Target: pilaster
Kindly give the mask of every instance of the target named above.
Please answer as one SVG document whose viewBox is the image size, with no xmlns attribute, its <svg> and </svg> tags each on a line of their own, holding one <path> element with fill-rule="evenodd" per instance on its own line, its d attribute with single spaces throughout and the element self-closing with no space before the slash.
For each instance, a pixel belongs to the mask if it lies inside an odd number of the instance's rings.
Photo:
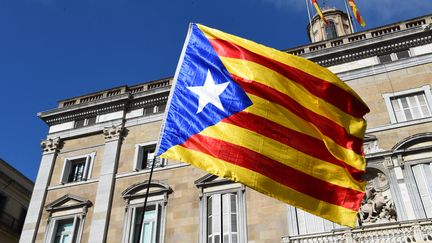
<svg viewBox="0 0 432 243">
<path fill-rule="evenodd" d="M 27 243 L 34 242 L 35 240 L 40 221 L 41 216 L 46 196 L 47 190 L 48 185 L 51 179 L 52 171 L 53 167 L 58 151 L 61 146 L 61 141 L 59 137 L 51 139 L 48 139 L 41 142 L 41 146 L 43 153 L 38 173 L 35 184 L 24 225 L 19 242 L 22 243 Z"/>
<path fill-rule="evenodd" d="M 91 224 L 89 240 L 88 243 L 102 243 L 106 241 L 107 232 L 112 202 L 112 196 L 114 189 L 115 181 L 115 175 L 117 168 L 119 154 L 123 130 L 124 128 L 122 123 L 120 125 L 104 128 L 103 133 L 105 137 L 105 143 L 104 152 L 100 175 L 94 207 L 93 219 Z"/>
</svg>

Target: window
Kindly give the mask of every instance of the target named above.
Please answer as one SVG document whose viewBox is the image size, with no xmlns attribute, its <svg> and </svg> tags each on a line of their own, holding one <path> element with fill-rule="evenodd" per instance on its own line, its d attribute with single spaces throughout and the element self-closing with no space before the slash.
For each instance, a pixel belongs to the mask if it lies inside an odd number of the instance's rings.
<svg viewBox="0 0 432 243">
<path fill-rule="evenodd" d="M 324 24 L 325 28 L 325 29 L 327 40 L 329 39 L 336 38 L 338 36 L 337 33 L 335 22 L 332 20 L 328 20 L 329 26 L 325 25 Z"/>
<path fill-rule="evenodd" d="M 7 202 L 7 198 L 4 194 L 0 193 L 0 215 L 4 210 Z"/>
<path fill-rule="evenodd" d="M 78 128 L 86 126 L 95 124 L 96 122 L 96 116 L 94 117 L 87 118 L 81 119 L 79 119 L 75 121 L 75 128 Z"/>
<path fill-rule="evenodd" d="M 238 215 L 237 211 L 238 197 L 237 193 L 224 193 L 222 194 L 214 194 L 207 197 L 207 243 L 217 243 L 221 242 L 221 238 L 223 238 L 223 242 L 228 243 L 238 243 Z"/>
<path fill-rule="evenodd" d="M 427 117 L 431 115 L 430 110 L 426 101 L 425 94 L 422 92 L 401 96 L 391 98 L 392 106 L 394 110 L 396 116 L 396 120 L 399 122 L 412 120 Z"/>
<path fill-rule="evenodd" d="M 172 192 L 172 189 L 168 186 L 162 183 L 156 182 L 151 182 L 149 190 L 149 196 L 143 220 L 143 213 L 145 194 L 148 185 L 146 180 L 145 182 L 133 185 L 124 191 L 122 195 L 128 205 L 125 214 L 125 224 L 122 243 L 159 243 L 163 242 L 163 236 L 166 214 L 165 208 L 168 198 L 168 194 Z"/>
<path fill-rule="evenodd" d="M 134 170 L 138 171 L 139 170 L 150 169 L 152 165 L 154 158 L 155 160 L 155 168 L 159 167 L 163 167 L 166 163 L 167 160 L 159 157 L 155 157 L 156 144 L 152 143 L 148 143 L 144 144 L 140 144 L 136 145 L 135 157 Z"/>
<path fill-rule="evenodd" d="M 431 116 L 432 98 L 429 84 L 420 88 L 391 94 L 384 94 L 383 96 L 386 102 L 386 105 L 389 112 L 391 123 L 403 122 L 408 121 L 429 117 Z"/>
<path fill-rule="evenodd" d="M 208 175 L 195 182 L 197 187 L 201 188 L 203 197 L 201 199 L 201 211 L 200 216 L 201 218 L 200 243 L 242 243 L 247 242 L 246 237 L 245 207 L 244 188 L 241 184 L 236 183 L 223 179 L 217 177 L 213 175 Z"/>
<path fill-rule="evenodd" d="M 432 185 L 432 167 L 431 163 L 419 163 L 421 164 L 416 164 L 411 167 L 414 178 L 420 199 L 422 207 L 422 211 L 424 211 L 426 218 L 432 218 L 432 187 L 429 185 Z"/>
<path fill-rule="evenodd" d="M 411 54 L 409 50 L 410 49 L 406 49 L 406 50 L 399 51 L 395 53 L 391 53 L 377 56 L 382 64 L 398 60 L 409 58 L 411 55 Z"/>
<path fill-rule="evenodd" d="M 81 236 L 83 227 L 84 219 L 86 215 L 88 207 L 92 206 L 91 202 L 80 197 L 71 195 L 66 195 L 47 205 L 46 209 L 49 213 L 49 221 L 46 232 L 44 242 L 47 243 L 79 243 L 81 240 Z M 63 206 L 67 204 L 67 207 Z"/>
<path fill-rule="evenodd" d="M 161 105 L 156 105 L 149 107 L 144 108 L 144 114 L 146 115 L 150 115 L 164 112 L 165 108 L 166 108 L 166 104 L 159 104 Z"/>
<path fill-rule="evenodd" d="M 155 204 L 146 207 L 144 218 L 144 221 L 142 221 L 143 211 L 143 207 L 131 207 L 132 213 L 132 217 L 130 237 L 131 243 L 153 243 L 160 242 L 160 228 L 159 226 L 161 217 L 160 213 L 161 213 L 161 204 Z"/>
<path fill-rule="evenodd" d="M 56 220 L 56 223 L 54 237 L 53 243 L 63 243 L 76 242 L 76 235 L 77 231 L 74 231 L 74 226 L 77 222 L 79 225 L 79 218 L 75 217 L 71 218 L 69 218 L 58 220 Z"/>
<path fill-rule="evenodd" d="M 392 55 L 390 54 L 384 54 L 386 55 L 382 55 L 378 56 L 379 59 L 381 64 L 385 63 L 392 62 Z"/>
<path fill-rule="evenodd" d="M 410 57 L 410 52 L 407 48 L 407 50 L 403 50 L 403 51 L 396 52 L 396 56 L 398 60 L 408 58 Z"/>
<path fill-rule="evenodd" d="M 92 153 L 92 154 L 65 159 L 64 164 L 64 166 L 62 174 L 60 183 L 62 183 L 62 184 L 75 182 L 84 181 L 91 177 L 91 172 L 93 164 L 95 153 Z"/>
</svg>

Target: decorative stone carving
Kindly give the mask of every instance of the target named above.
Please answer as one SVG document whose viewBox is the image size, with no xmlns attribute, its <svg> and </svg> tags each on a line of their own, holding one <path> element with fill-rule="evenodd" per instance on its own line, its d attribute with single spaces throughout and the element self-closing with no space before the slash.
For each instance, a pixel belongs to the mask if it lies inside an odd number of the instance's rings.
<svg viewBox="0 0 432 243">
<path fill-rule="evenodd" d="M 376 139 L 373 140 L 365 141 L 363 145 L 364 153 L 367 154 L 375 153 L 385 151 L 379 147 L 378 140 Z"/>
<path fill-rule="evenodd" d="M 59 137 L 54 138 L 45 140 L 44 139 L 41 143 L 41 147 L 43 151 L 43 153 L 46 153 L 55 152 L 59 150 L 61 145 L 61 141 Z"/>
<path fill-rule="evenodd" d="M 107 127 L 103 129 L 103 133 L 105 137 L 105 140 L 108 141 L 115 140 L 120 138 L 123 132 L 124 126 L 123 128 L 123 124 L 119 124 L 121 125 L 112 125 L 111 127 Z"/>
<path fill-rule="evenodd" d="M 366 192 L 364 197 L 359 211 L 359 214 L 362 224 L 395 222 L 397 219 L 396 209 L 391 197 L 390 190 L 390 184 L 388 179 L 386 175 L 380 171 L 376 169 L 368 169 L 366 177 L 367 181 Z"/>
</svg>

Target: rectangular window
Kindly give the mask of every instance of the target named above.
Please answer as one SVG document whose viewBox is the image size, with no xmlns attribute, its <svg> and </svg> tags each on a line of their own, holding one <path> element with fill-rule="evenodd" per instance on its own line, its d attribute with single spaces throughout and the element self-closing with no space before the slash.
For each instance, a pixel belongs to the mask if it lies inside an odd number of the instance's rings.
<svg viewBox="0 0 432 243">
<path fill-rule="evenodd" d="M 397 55 L 398 60 L 408 58 L 410 57 L 410 53 L 409 50 L 404 50 L 402 51 L 396 52 L 396 57 Z"/>
<path fill-rule="evenodd" d="M 7 199 L 7 198 L 4 194 L 0 193 L 0 215 L 4 210 L 6 205 Z"/>
<path fill-rule="evenodd" d="M 79 242 L 79 234 L 80 224 L 81 220 L 79 216 L 74 216 L 74 217 L 55 219 L 54 217 L 50 223 L 51 224 L 49 236 L 45 241 L 47 243 L 75 243 Z"/>
<path fill-rule="evenodd" d="M 143 211 L 143 207 L 136 207 L 132 208 L 133 212 L 132 213 L 133 222 L 131 222 L 131 229 L 130 234 L 131 243 L 156 243 L 160 242 L 159 238 L 160 232 L 160 207 L 159 203 L 154 205 L 147 206 L 145 213 L 144 221 L 142 221 Z"/>
<path fill-rule="evenodd" d="M 417 93 L 395 97 L 391 98 L 391 102 L 396 118 L 397 122 L 400 122 L 413 120 L 427 117 L 431 116 L 430 106 L 429 108 L 424 92 L 419 92 Z"/>
<path fill-rule="evenodd" d="M 64 166 L 61 178 L 61 182 L 62 184 L 83 181 L 87 180 L 91 176 L 91 172 L 93 164 L 95 153 L 93 153 L 88 155 L 65 159 L 64 164 Z"/>
<path fill-rule="evenodd" d="M 223 194 L 216 194 L 212 195 L 207 198 L 207 243 L 221 243 L 223 239 L 223 243 L 235 243 L 239 242 L 238 235 L 238 214 L 237 209 L 238 199 L 236 193 L 227 193 Z"/>
<path fill-rule="evenodd" d="M 155 154 L 156 146 L 155 144 L 151 144 L 147 145 L 136 145 L 135 167 L 135 170 L 139 170 L 150 169 L 152 165 L 154 159 L 155 159 L 155 163 L 154 167 L 156 168 L 159 167 L 163 167 L 166 163 L 166 159 L 165 159 L 158 157 L 155 158 Z"/>
<path fill-rule="evenodd" d="M 92 125 L 96 123 L 96 116 L 94 117 L 87 118 L 81 119 L 79 119 L 75 121 L 75 128 L 78 128 L 86 126 Z"/>
<path fill-rule="evenodd" d="M 67 182 L 74 182 L 81 181 L 85 179 L 84 175 L 86 160 L 86 158 L 81 158 L 79 159 L 71 160 L 70 163 L 70 169 Z"/>
<path fill-rule="evenodd" d="M 426 85 L 419 88 L 401 91 L 400 92 L 383 94 L 383 96 L 389 115 L 391 123 L 395 123 L 415 120 L 430 117 L 432 116 L 431 108 L 432 106 L 432 95 L 430 85 Z"/>
<path fill-rule="evenodd" d="M 380 61 L 380 63 L 387 63 L 392 61 L 392 59 L 391 54 L 388 54 L 379 56 L 378 57 Z"/>
<path fill-rule="evenodd" d="M 432 185 L 432 168 L 431 164 L 427 163 L 414 165 L 411 167 L 413 173 L 418 192 L 424 212 L 427 218 L 431 218 L 432 216 L 432 187 L 429 185 Z"/>
</svg>

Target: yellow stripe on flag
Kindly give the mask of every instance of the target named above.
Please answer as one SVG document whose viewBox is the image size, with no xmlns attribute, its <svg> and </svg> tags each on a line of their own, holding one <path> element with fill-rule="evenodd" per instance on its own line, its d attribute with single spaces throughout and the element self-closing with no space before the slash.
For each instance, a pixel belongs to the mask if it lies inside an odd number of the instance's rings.
<svg viewBox="0 0 432 243">
<path fill-rule="evenodd" d="M 330 138 L 320 133 L 319 130 L 312 125 L 278 104 L 273 103 L 259 97 L 249 94 L 248 95 L 254 104 L 244 111 L 254 114 L 272 121 L 278 123 L 283 126 L 293 130 L 324 141 L 330 153 L 337 158 L 357 169 L 362 170 L 366 169 L 363 156 L 357 154 L 352 150 L 344 148 L 336 143 Z"/>
<path fill-rule="evenodd" d="M 364 191 L 365 183 L 359 182 L 352 178 L 346 170 L 339 166 L 310 156 L 292 148 L 284 144 L 261 135 L 249 130 L 226 123 L 219 123 L 210 127 L 209 127 L 200 133 L 202 135 L 218 139 L 244 147 L 254 151 L 258 151 L 265 156 L 286 165 L 315 177 L 321 180 L 326 181 L 339 186 L 349 188 L 360 191 Z"/>
<path fill-rule="evenodd" d="M 227 58 L 222 57 L 221 60 L 230 73 L 245 79 L 251 80 L 265 85 L 283 93 L 291 97 L 308 110 L 325 117 L 344 127 L 347 132 L 362 139 L 364 134 L 364 130 L 365 122 L 363 118 L 357 118 L 345 113 L 338 108 L 320 98 L 313 95 L 302 86 L 290 80 L 276 72 L 270 69 L 250 61 L 242 60 L 241 59 Z"/>
<path fill-rule="evenodd" d="M 312 213 L 317 214 L 326 219 L 331 220 L 337 223 L 354 227 L 356 222 L 357 212 L 346 208 L 328 203 L 314 198 L 294 190 L 256 172 L 226 162 L 215 158 L 206 154 L 192 150 L 189 150 L 177 145 L 166 151 L 161 157 L 187 162 L 210 173 L 221 177 L 228 178 L 235 181 L 239 181 L 260 192 L 267 195 L 289 203 L 294 206 Z M 276 191 L 279 193 L 275 194 L 271 193 L 271 191 Z M 236 175 L 235 178 L 231 176 Z"/>
</svg>

